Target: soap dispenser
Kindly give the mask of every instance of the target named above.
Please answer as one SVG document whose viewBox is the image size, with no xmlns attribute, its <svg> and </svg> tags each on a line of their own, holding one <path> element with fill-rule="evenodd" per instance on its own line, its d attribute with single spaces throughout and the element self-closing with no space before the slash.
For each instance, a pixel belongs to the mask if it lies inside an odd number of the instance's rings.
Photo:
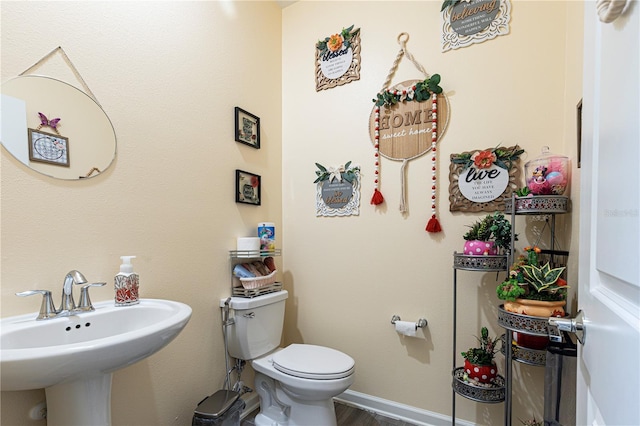
<svg viewBox="0 0 640 426">
<path fill-rule="evenodd" d="M 120 272 L 115 277 L 115 306 L 129 306 L 139 303 L 139 279 L 138 274 L 135 273 L 131 261 L 136 256 L 121 256 L 122 263 L 120 266 Z"/>
</svg>

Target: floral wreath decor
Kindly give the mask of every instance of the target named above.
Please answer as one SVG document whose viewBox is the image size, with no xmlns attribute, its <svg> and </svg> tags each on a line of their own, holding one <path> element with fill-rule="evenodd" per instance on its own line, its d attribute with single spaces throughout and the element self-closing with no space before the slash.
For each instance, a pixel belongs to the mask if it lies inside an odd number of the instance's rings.
<svg viewBox="0 0 640 426">
<path fill-rule="evenodd" d="M 343 28 L 341 32 L 327 37 L 323 40 L 319 40 L 316 44 L 316 48 L 320 51 L 320 56 L 324 55 L 328 51 L 332 52 L 336 52 L 344 46 L 345 50 L 349 48 L 351 44 L 351 40 L 354 35 L 358 33 L 359 29 L 358 29 L 352 33 L 354 25 L 351 26 L 345 29 Z"/>
<path fill-rule="evenodd" d="M 452 157 L 451 161 L 455 164 L 463 165 L 463 171 L 474 165 L 473 166 L 479 169 L 485 169 L 489 168 L 494 164 L 499 167 L 507 170 L 511 169 L 514 161 L 518 160 L 519 156 L 525 152 L 524 149 L 519 149 L 518 145 L 508 149 L 502 149 L 498 147 L 490 150 L 479 151 L 472 154 L 468 153 L 459 154 Z"/>
<path fill-rule="evenodd" d="M 357 166 L 351 167 L 351 160 L 343 166 L 336 167 L 331 167 L 327 168 L 318 163 L 314 164 L 320 169 L 315 172 L 317 177 L 314 183 L 318 183 L 327 180 L 331 182 L 334 180 L 342 181 L 342 179 L 352 184 L 358 177 L 361 169 Z"/>
</svg>

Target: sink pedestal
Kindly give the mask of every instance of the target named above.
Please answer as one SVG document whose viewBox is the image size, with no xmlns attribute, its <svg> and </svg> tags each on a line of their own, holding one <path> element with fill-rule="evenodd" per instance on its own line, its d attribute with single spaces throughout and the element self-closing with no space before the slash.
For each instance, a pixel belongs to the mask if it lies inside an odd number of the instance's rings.
<svg viewBox="0 0 640 426">
<path fill-rule="evenodd" d="M 45 389 L 47 408 L 47 426 L 111 426 L 111 393 L 112 373 L 86 377 L 74 381 L 58 384 Z"/>
</svg>

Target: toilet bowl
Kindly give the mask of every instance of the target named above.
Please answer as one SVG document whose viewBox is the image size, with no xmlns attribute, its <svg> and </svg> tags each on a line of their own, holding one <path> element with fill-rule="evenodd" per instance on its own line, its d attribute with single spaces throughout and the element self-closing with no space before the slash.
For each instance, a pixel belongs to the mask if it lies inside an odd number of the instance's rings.
<svg viewBox="0 0 640 426">
<path fill-rule="evenodd" d="M 286 419 L 288 425 L 336 425 L 333 398 L 348 389 L 354 381 L 354 360 L 341 352 L 321 346 L 298 344 L 294 344 L 284 348 L 279 348 L 265 356 L 250 362 L 256 373 L 255 386 L 261 401 L 261 412 L 267 413 L 256 417 L 255 425 L 274 425 L 273 420 Z"/>
<path fill-rule="evenodd" d="M 284 315 L 284 302 L 288 295 L 285 290 L 249 299 L 234 298 L 230 301 L 221 300 L 221 308 L 226 301 L 234 311 L 234 320 L 228 331 L 228 352 L 233 357 L 249 361 L 256 373 L 254 386 L 260 398 L 260 412 L 255 419 L 256 426 L 276 426 L 280 425 L 293 426 L 335 426 L 336 422 L 333 398 L 348 389 L 354 381 L 355 363 L 351 357 L 335 349 L 309 344 L 292 344 L 284 348 L 278 347 L 282 330 Z"/>
</svg>

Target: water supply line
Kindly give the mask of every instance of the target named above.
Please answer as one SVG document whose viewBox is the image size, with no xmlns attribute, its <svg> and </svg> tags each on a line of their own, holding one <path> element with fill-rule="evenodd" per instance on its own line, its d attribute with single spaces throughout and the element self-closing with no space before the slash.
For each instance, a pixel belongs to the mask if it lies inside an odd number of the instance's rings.
<svg viewBox="0 0 640 426">
<path fill-rule="evenodd" d="M 232 318 L 230 321 L 229 316 L 231 296 L 225 300 L 222 314 L 223 316 L 222 320 L 223 335 L 224 339 L 225 359 L 226 378 L 225 381 L 225 389 L 231 390 L 230 379 L 229 359 L 228 346 L 227 327 L 235 323 L 235 322 Z"/>
<path fill-rule="evenodd" d="M 225 357 L 225 364 L 226 374 L 224 387 L 226 390 L 233 391 L 243 394 L 248 392 L 252 392 L 252 389 L 244 385 L 241 379 L 242 372 L 246 363 L 246 360 L 236 359 L 234 367 L 229 367 L 228 335 L 227 327 L 235 324 L 235 319 L 230 317 L 230 306 L 231 296 L 225 300 L 222 312 L 222 324 L 224 341 Z M 230 375 L 232 371 L 236 371 L 237 378 L 235 383 L 232 387 Z"/>
</svg>

